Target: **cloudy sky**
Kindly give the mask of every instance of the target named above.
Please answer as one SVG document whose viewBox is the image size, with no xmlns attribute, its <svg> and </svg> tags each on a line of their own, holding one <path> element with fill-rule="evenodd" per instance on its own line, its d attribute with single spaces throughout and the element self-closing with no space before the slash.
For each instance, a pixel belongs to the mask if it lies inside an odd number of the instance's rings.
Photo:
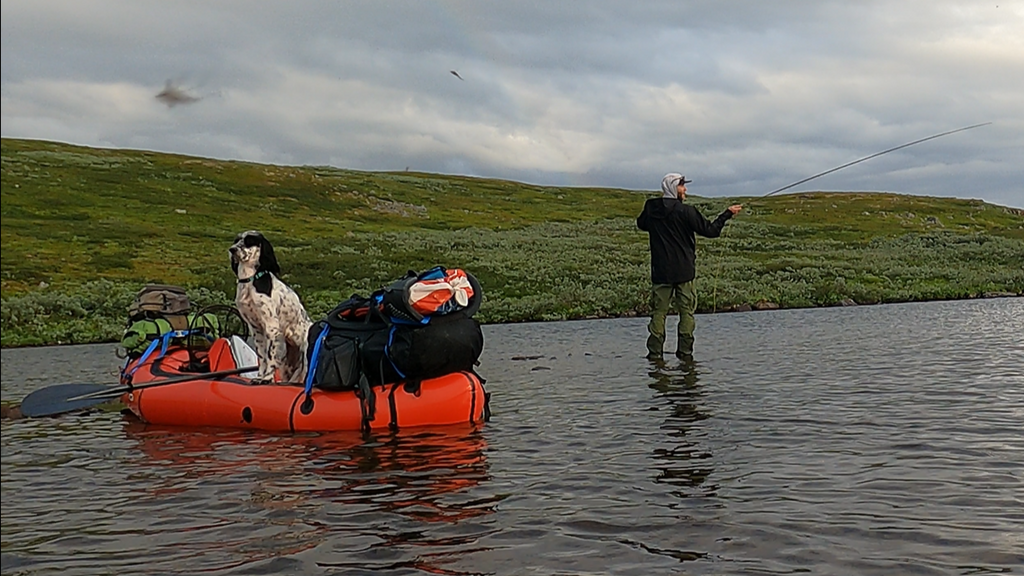
<svg viewBox="0 0 1024 576">
<path fill-rule="evenodd" d="M 657 189 L 664 173 L 678 170 L 694 180 L 689 191 L 700 196 L 760 195 L 822 171 L 913 140 L 987 121 L 990 125 L 939 138 L 861 163 L 792 190 L 872 190 L 979 199 L 1024 208 L 1024 0 L 746 1 L 358 1 L 4 0 L 2 7 L 2 135 L 279 164 L 321 165 L 370 170 L 410 170 L 483 176 L 542 184 Z M 155 98 L 170 83 L 179 101 Z"/>
</svg>

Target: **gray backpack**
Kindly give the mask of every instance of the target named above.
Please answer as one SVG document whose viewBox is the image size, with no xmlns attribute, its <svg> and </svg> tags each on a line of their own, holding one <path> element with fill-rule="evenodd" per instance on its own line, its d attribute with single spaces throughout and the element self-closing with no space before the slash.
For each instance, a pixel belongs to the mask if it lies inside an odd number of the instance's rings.
<svg viewBox="0 0 1024 576">
<path fill-rule="evenodd" d="M 146 284 L 137 294 L 134 300 L 128 309 L 130 322 L 144 319 L 161 318 L 167 319 L 176 330 L 187 329 L 187 315 L 190 310 L 190 302 L 184 288 L 172 285 L 152 284 Z"/>
</svg>

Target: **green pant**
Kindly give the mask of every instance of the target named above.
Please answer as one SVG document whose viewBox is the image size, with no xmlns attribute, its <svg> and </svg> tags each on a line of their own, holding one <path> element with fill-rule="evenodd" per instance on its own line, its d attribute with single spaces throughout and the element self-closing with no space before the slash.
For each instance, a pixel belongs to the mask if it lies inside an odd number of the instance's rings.
<svg viewBox="0 0 1024 576">
<path fill-rule="evenodd" d="M 692 281 L 679 284 L 657 284 L 652 287 L 650 304 L 652 312 L 648 328 L 650 335 L 647 341 L 648 354 L 659 357 L 662 355 L 666 335 L 665 332 L 666 316 L 673 305 L 679 314 L 679 321 L 677 331 L 676 355 L 692 355 L 693 351 L 695 322 L 694 315 L 697 305 L 696 293 Z"/>
</svg>

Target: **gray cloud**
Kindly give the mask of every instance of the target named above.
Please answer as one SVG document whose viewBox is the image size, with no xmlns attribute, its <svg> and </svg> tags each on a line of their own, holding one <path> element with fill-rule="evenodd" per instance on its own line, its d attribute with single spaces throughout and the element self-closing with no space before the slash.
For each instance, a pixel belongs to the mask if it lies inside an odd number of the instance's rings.
<svg viewBox="0 0 1024 576">
<path fill-rule="evenodd" d="M 230 159 L 376 170 L 417 170 L 513 179 L 544 184 L 609 186 L 654 190 L 665 172 L 680 171 L 695 179 L 691 192 L 705 196 L 758 195 L 845 162 L 931 134 L 990 120 L 993 125 L 901 150 L 806 184 L 795 190 L 878 190 L 984 199 L 1024 207 L 1024 6 L 964 1 L 848 2 L 420 2 L 193 2 L 13 0 L 2 6 L 2 136 L 51 139 L 88 145 L 140 148 Z M 154 98 L 168 79 L 201 101 L 169 109 Z"/>
</svg>

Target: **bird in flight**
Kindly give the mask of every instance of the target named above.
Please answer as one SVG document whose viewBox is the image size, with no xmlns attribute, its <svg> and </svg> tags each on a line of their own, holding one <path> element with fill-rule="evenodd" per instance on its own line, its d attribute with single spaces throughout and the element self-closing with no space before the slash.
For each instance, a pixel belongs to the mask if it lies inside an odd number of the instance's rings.
<svg viewBox="0 0 1024 576">
<path fill-rule="evenodd" d="M 180 104 L 190 104 L 200 100 L 200 98 L 189 94 L 179 87 L 174 84 L 171 80 L 167 80 L 164 89 L 155 96 L 159 100 L 165 104 L 170 108 Z"/>
<path fill-rule="evenodd" d="M 464 81 L 464 79 L 460 76 L 458 72 L 454 70 L 450 70 L 450 73 L 459 79 Z"/>
</svg>

